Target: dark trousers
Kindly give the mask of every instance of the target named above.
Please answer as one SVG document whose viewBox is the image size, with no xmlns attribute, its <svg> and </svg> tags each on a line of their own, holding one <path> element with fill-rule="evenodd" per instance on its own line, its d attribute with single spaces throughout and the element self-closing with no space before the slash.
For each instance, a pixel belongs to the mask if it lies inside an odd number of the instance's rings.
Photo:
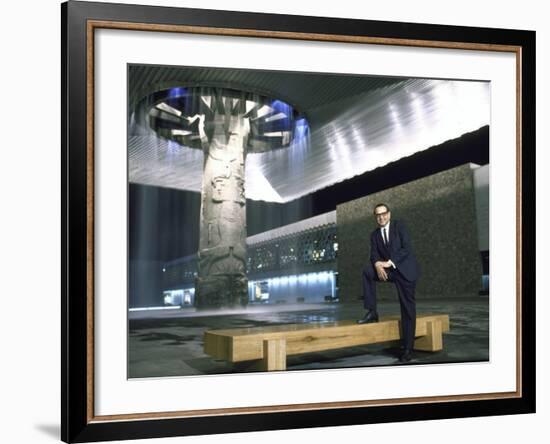
<svg viewBox="0 0 550 444">
<path fill-rule="evenodd" d="M 385 268 L 388 275 L 388 282 L 394 283 L 397 289 L 398 293 L 401 310 L 401 319 L 402 339 L 404 348 L 412 351 L 414 343 L 416 327 L 416 308 L 415 295 L 416 281 L 411 282 L 405 279 L 402 274 L 398 270 L 391 268 Z M 373 266 L 368 266 L 363 272 L 363 292 L 364 306 L 366 310 L 370 310 L 377 311 L 376 282 L 381 282 Z"/>
</svg>

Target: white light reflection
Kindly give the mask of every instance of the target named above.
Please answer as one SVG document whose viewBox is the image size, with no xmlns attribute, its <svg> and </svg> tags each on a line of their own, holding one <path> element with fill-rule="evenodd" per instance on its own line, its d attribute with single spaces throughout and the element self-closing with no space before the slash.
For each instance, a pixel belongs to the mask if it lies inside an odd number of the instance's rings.
<svg viewBox="0 0 550 444">
<path fill-rule="evenodd" d="M 486 82 L 451 80 L 410 79 L 378 90 L 333 102 L 329 105 L 310 110 L 308 117 L 310 124 L 307 141 L 292 142 L 289 148 L 247 155 L 246 178 L 246 194 L 248 198 L 277 202 L 287 202 L 410 155 L 459 137 L 490 123 L 490 84 Z M 200 165 L 202 155 L 201 151 L 184 149 L 177 154 L 185 159 L 175 159 L 167 149 L 166 144 L 157 144 L 159 151 L 151 153 L 144 152 L 152 147 L 145 138 L 131 136 L 129 144 L 130 181 L 200 191 L 202 172 Z M 258 111 L 258 116 L 266 116 L 275 110 L 265 105 Z M 255 104 L 251 102 L 247 104 L 247 110 L 251 110 Z"/>
<path fill-rule="evenodd" d="M 169 113 L 170 114 L 180 117 L 182 115 L 181 111 L 178 110 L 163 102 L 156 105 L 156 108 Z"/>
<path fill-rule="evenodd" d="M 281 112 L 279 113 L 269 117 L 265 118 L 265 122 L 277 121 L 278 120 L 284 119 L 288 117 L 287 115 Z"/>
<path fill-rule="evenodd" d="M 274 110 L 270 107 L 267 105 L 263 105 L 257 112 L 257 116 L 253 119 L 250 120 L 256 120 L 269 114 L 273 113 Z"/>
<path fill-rule="evenodd" d="M 246 103 L 246 114 L 250 113 L 250 111 L 251 111 L 255 108 L 257 104 L 256 102 L 247 100 Z"/>
<path fill-rule="evenodd" d="M 247 155 L 245 173 L 246 177 L 245 184 L 245 194 L 248 199 L 268 201 L 269 202 L 284 202 L 283 199 L 271 185 L 262 172 L 262 165 L 258 162 L 261 160 L 259 155 L 255 153 L 251 153 Z"/>
<path fill-rule="evenodd" d="M 176 306 L 159 306 L 155 307 L 150 307 L 130 308 L 127 310 L 130 312 L 153 311 L 156 310 L 178 310 L 182 307 Z"/>
<path fill-rule="evenodd" d="M 211 108 L 212 97 L 210 96 L 201 96 L 201 99 L 205 104 L 208 108 Z"/>
<path fill-rule="evenodd" d="M 364 95 L 354 97 L 338 104 L 342 111 L 337 113 L 338 117 L 317 129 L 312 130 L 310 151 L 304 159 L 304 171 L 302 176 L 296 177 L 285 175 L 283 163 L 271 160 L 264 169 L 265 176 L 285 201 L 291 200 L 374 169 L 478 129 L 490 123 L 490 85 L 485 82 L 414 79 Z M 328 115 L 328 111 L 318 108 L 318 116 Z M 311 112 L 311 121 L 315 120 L 316 114 Z M 286 155 L 293 156 L 292 147 Z"/>
<path fill-rule="evenodd" d="M 192 134 L 192 132 L 187 130 L 172 129 L 171 132 L 172 136 L 186 136 Z"/>
</svg>

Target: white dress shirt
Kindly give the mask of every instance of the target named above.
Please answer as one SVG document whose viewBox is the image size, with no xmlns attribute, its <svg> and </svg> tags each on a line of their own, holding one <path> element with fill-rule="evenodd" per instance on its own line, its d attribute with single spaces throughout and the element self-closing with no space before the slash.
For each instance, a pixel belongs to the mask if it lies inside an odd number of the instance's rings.
<svg viewBox="0 0 550 444">
<path fill-rule="evenodd" d="M 386 242 L 386 238 L 389 244 L 390 234 L 390 223 L 392 222 L 388 222 L 385 226 L 380 228 L 383 241 L 387 246 Z M 394 263 L 390 260 L 389 261 L 390 263 L 393 268 L 396 269 L 396 267 Z M 384 234 L 384 230 L 386 231 L 385 236 Z"/>
</svg>

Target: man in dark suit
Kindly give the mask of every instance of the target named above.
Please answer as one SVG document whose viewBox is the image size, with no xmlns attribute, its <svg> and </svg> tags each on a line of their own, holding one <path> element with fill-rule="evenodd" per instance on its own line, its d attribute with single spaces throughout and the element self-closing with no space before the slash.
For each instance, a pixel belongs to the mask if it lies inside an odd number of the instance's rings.
<svg viewBox="0 0 550 444">
<path fill-rule="evenodd" d="M 358 323 L 365 323 L 378 322 L 378 317 L 376 299 L 376 281 L 393 282 L 397 288 L 401 310 L 402 343 L 404 351 L 399 358 L 401 362 L 411 361 L 416 329 L 416 310 L 415 293 L 416 283 L 419 276 L 419 268 L 413 252 L 409 234 L 403 222 L 397 221 L 390 221 L 391 215 L 390 209 L 386 204 L 380 203 L 374 207 L 374 216 L 379 227 L 372 232 L 371 241 L 370 264 L 363 270 L 363 297 L 366 314 Z"/>
</svg>

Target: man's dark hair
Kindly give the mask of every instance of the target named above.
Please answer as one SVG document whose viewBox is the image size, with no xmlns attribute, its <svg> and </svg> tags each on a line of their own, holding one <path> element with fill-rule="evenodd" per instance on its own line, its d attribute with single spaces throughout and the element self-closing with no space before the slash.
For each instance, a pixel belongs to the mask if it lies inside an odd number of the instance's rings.
<svg viewBox="0 0 550 444">
<path fill-rule="evenodd" d="M 389 206 L 384 203 L 379 203 L 374 207 L 373 212 L 374 214 L 376 210 L 379 207 L 385 207 L 388 212 L 391 211 L 389 207 Z"/>
</svg>

